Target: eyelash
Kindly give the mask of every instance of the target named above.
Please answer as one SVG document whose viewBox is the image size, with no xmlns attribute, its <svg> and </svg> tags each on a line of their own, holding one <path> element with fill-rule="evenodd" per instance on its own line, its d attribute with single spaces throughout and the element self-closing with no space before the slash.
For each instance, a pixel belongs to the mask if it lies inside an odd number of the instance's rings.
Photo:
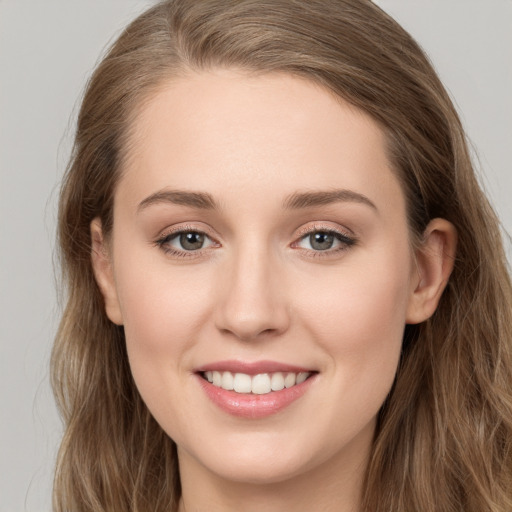
<svg viewBox="0 0 512 512">
<path fill-rule="evenodd" d="M 304 249 L 310 254 L 308 255 L 317 258 L 324 258 L 333 256 L 347 250 L 357 244 L 357 240 L 353 235 L 349 235 L 345 232 L 334 229 L 330 227 L 319 225 L 314 225 L 303 229 L 299 232 L 297 241 L 292 243 L 292 247 L 297 246 L 297 244 L 304 240 L 309 236 L 315 233 L 321 233 L 327 235 L 332 235 L 341 244 L 338 248 L 324 250 Z"/>
<path fill-rule="evenodd" d="M 204 255 L 204 249 L 200 249 L 195 251 L 188 251 L 184 250 L 182 251 L 175 249 L 168 245 L 173 240 L 183 234 L 192 233 L 203 235 L 211 240 L 213 239 L 208 233 L 202 230 L 196 229 L 191 226 L 184 226 L 168 232 L 167 232 L 155 241 L 155 245 L 164 251 L 165 254 L 177 258 L 196 258 Z"/>
<path fill-rule="evenodd" d="M 320 233 L 333 236 L 342 245 L 334 249 L 319 250 L 309 249 L 304 249 L 311 256 L 316 258 L 321 257 L 329 257 L 344 251 L 358 243 L 356 238 L 341 231 L 323 226 L 316 225 L 304 229 L 299 232 L 297 241 L 293 242 L 292 247 L 296 247 L 298 243 L 315 233 Z M 184 250 L 177 250 L 167 245 L 182 234 L 191 233 L 203 235 L 211 240 L 213 245 L 217 244 L 207 232 L 189 226 L 185 226 L 166 233 L 154 242 L 156 246 L 163 250 L 168 255 L 177 258 L 195 258 L 204 256 L 204 251 L 209 248 L 188 251 Z"/>
</svg>

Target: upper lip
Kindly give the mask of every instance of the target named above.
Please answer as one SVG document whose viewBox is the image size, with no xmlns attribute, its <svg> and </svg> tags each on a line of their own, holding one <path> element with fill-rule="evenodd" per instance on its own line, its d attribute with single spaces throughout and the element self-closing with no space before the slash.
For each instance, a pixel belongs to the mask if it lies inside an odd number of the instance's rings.
<svg viewBox="0 0 512 512">
<path fill-rule="evenodd" d="M 224 361 L 218 361 L 206 364 L 196 369 L 195 372 L 200 373 L 210 371 L 228 371 L 232 373 L 242 373 L 250 375 L 255 375 L 264 373 L 285 372 L 293 373 L 308 372 L 314 372 L 312 369 L 290 364 L 267 360 L 251 362 L 234 360 L 228 360 Z"/>
</svg>

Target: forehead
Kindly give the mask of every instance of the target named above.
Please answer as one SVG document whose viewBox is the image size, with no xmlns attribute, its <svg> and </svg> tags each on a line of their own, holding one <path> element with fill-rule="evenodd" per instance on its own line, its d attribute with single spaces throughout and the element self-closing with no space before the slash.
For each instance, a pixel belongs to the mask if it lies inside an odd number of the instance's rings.
<svg viewBox="0 0 512 512">
<path fill-rule="evenodd" d="M 131 141 L 117 196 L 125 196 L 127 191 L 134 202 L 162 188 L 205 190 L 222 199 L 231 191 L 237 194 L 265 192 L 265 198 L 295 190 L 308 190 L 342 188 L 372 195 L 377 202 L 386 201 L 396 194 L 400 203 L 402 193 L 387 158 L 385 135 L 380 127 L 371 117 L 340 99 L 313 82 L 283 74 L 251 75 L 237 70 L 217 70 L 192 74 L 167 82 L 143 104 L 133 122 Z"/>
</svg>

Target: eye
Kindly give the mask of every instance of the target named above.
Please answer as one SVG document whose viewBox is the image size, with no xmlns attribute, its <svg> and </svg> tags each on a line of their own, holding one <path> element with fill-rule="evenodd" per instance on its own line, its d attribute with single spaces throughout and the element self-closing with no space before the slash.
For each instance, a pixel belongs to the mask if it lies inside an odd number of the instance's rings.
<svg viewBox="0 0 512 512">
<path fill-rule="evenodd" d="M 215 245 L 215 242 L 205 233 L 197 230 L 187 229 L 175 231 L 161 237 L 156 243 L 160 247 L 168 253 L 178 256 L 190 256 L 186 253 L 190 253 L 199 251 Z"/>
<path fill-rule="evenodd" d="M 334 230 L 322 229 L 313 229 L 300 238 L 293 246 L 311 251 L 320 252 L 326 252 L 331 253 L 346 249 L 356 243 L 355 239 L 343 233 Z"/>
<path fill-rule="evenodd" d="M 168 242 L 172 246 L 175 241 L 180 247 L 177 248 L 182 249 L 189 251 L 194 251 L 203 248 L 204 243 L 207 239 L 206 234 L 192 231 L 190 232 L 182 232 L 173 236 Z"/>
</svg>

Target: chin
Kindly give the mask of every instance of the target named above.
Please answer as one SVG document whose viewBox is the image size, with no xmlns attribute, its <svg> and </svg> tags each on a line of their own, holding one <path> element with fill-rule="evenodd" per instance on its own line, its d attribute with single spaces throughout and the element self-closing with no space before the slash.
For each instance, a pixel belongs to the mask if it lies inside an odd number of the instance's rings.
<svg viewBox="0 0 512 512">
<path fill-rule="evenodd" d="M 309 468 L 296 462 L 288 461 L 277 461 L 273 460 L 267 461 L 233 461 L 227 460 L 220 464 L 210 469 L 223 479 L 242 484 L 265 485 L 275 484 L 284 482 L 306 472 Z"/>
<path fill-rule="evenodd" d="M 219 443 L 201 452 L 195 452 L 194 457 L 204 468 L 222 480 L 245 484 L 256 484 L 260 485 L 281 483 L 305 473 L 321 464 L 330 457 L 330 453 L 316 453 L 311 443 L 300 442 L 289 435 L 283 440 L 281 436 L 271 439 L 258 435 L 251 441 L 240 439 L 240 443 L 233 440 L 226 445 Z"/>
</svg>

